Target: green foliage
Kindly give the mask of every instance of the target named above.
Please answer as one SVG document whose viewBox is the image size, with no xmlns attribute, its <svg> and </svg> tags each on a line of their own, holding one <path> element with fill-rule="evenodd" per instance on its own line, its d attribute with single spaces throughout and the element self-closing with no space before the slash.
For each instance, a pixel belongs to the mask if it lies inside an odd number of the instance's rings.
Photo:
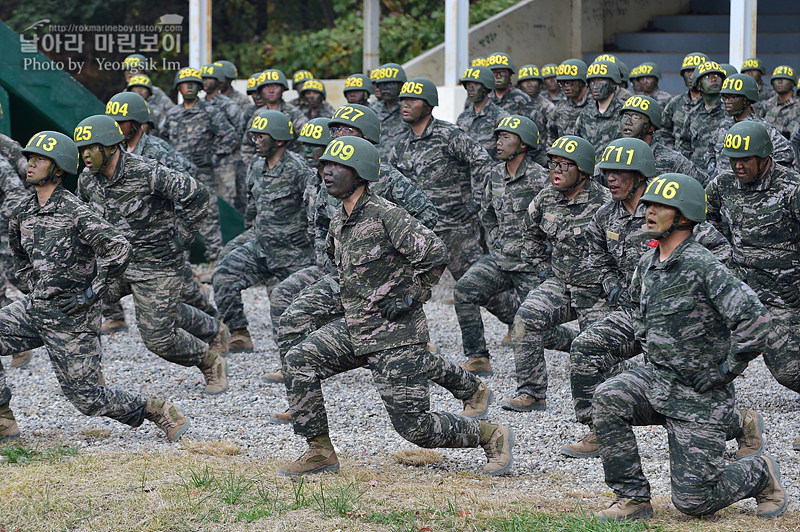
<svg viewBox="0 0 800 532">
<path fill-rule="evenodd" d="M 30 446 L 23 443 L 17 443 L 0 447 L 0 463 L 22 465 L 36 461 L 58 461 L 67 456 L 74 456 L 78 454 L 78 449 L 74 447 L 59 445 L 52 447 L 41 448 L 37 445 Z"/>
</svg>

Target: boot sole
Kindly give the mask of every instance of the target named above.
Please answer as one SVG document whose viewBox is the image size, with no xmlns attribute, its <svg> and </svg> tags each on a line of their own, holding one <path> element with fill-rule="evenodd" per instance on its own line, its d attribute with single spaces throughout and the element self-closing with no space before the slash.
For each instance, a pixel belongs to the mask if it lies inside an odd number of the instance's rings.
<svg viewBox="0 0 800 532">
<path fill-rule="evenodd" d="M 17 365 L 12 364 L 14 363 L 12 358 L 12 363 L 10 366 L 11 369 L 21 369 L 27 367 L 30 363 L 34 356 L 34 353 L 31 351 L 29 356 L 28 357 L 24 362 Z"/>
<path fill-rule="evenodd" d="M 757 513 L 757 517 L 767 519 L 777 517 L 783 514 L 788 507 L 789 497 L 781 482 L 780 470 L 777 462 L 770 456 L 763 457 L 772 463 L 774 475 L 777 483 L 784 495 L 782 506 L 772 511 L 761 514 Z"/>
<path fill-rule="evenodd" d="M 599 522 L 612 522 L 621 523 L 635 520 L 646 519 L 651 517 L 655 514 L 651 505 L 647 507 L 639 510 L 630 515 L 618 518 L 602 516 L 596 516 L 596 520 Z"/>
<path fill-rule="evenodd" d="M 566 447 L 561 447 L 560 452 L 563 455 L 574 458 L 582 459 L 599 457 L 599 450 L 586 453 L 575 451 Z"/>
<path fill-rule="evenodd" d="M 513 449 L 515 442 L 514 430 L 507 426 L 506 427 L 509 433 L 509 459 L 507 463 L 503 468 L 493 471 L 482 471 L 486 474 L 492 476 L 498 476 L 502 475 L 506 473 L 510 470 L 513 465 Z"/>
<path fill-rule="evenodd" d="M 184 424 L 172 438 L 168 438 L 170 442 L 177 442 L 188 429 L 190 425 L 190 421 L 187 417 L 186 420 Z M 178 409 L 179 411 L 183 416 L 183 412 Z"/>
<path fill-rule="evenodd" d="M 514 404 L 507 400 L 501 402 L 500 405 L 502 409 L 511 411 L 520 412 L 542 411 L 546 411 L 547 408 L 546 403 L 540 403 L 532 405 L 528 407 L 522 407 Z"/>
<path fill-rule="evenodd" d="M 467 416 L 462 413 L 463 416 L 474 420 L 479 420 L 483 419 L 488 416 L 489 408 L 494 402 L 494 393 L 491 389 L 490 392 L 485 410 L 479 414 L 475 416 Z"/>
<path fill-rule="evenodd" d="M 763 417 L 757 412 L 753 411 L 757 417 L 757 421 L 758 431 L 761 436 L 761 443 L 760 447 L 753 452 L 743 456 L 739 457 L 737 456 L 736 460 L 748 457 L 762 457 L 764 450 L 764 424 Z"/>
<path fill-rule="evenodd" d="M 339 462 L 331 465 L 325 466 L 312 470 L 300 473 L 295 473 L 287 471 L 282 469 L 278 469 L 278 473 L 280 476 L 299 477 L 305 475 L 312 475 L 326 473 L 338 473 L 339 469 Z"/>
<path fill-rule="evenodd" d="M 224 372 L 226 383 L 225 387 L 222 390 L 210 392 L 211 391 L 204 391 L 205 394 L 213 396 L 215 395 L 219 395 L 227 391 L 229 386 L 228 381 L 228 366 L 227 361 L 224 357 L 220 357 L 223 358 L 224 368 Z"/>
<path fill-rule="evenodd" d="M 18 431 L 17 433 L 0 437 L 0 443 L 5 443 L 19 439 L 21 435 L 22 434 Z"/>
</svg>

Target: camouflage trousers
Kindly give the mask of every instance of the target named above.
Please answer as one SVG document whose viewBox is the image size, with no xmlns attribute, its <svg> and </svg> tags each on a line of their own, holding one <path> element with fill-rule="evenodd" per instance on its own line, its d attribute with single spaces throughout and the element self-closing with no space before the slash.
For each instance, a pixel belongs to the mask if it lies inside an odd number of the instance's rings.
<svg viewBox="0 0 800 532">
<path fill-rule="evenodd" d="M 518 384 L 517 394 L 525 393 L 539 399 L 546 398 L 547 382 L 547 373 L 544 352 L 545 345 L 552 349 L 568 351 L 575 336 L 571 329 L 565 328 L 556 329 L 557 325 L 564 324 L 577 318 L 581 331 L 602 317 L 608 310 L 608 304 L 604 298 L 596 298 L 593 307 L 576 307 L 575 292 L 583 289 L 568 286 L 557 278 L 549 278 L 530 292 L 516 314 L 512 330 L 512 343 L 515 353 L 516 376 Z M 584 301 L 590 299 L 583 296 Z"/>
<path fill-rule="evenodd" d="M 206 186 L 211 196 L 208 205 L 208 214 L 203 221 L 201 226 L 199 232 L 203 239 L 205 247 L 205 260 L 208 262 L 215 261 L 222 248 L 222 239 L 220 225 L 219 207 L 217 202 L 215 180 L 215 169 L 208 167 L 198 168 L 196 179 Z"/>
<path fill-rule="evenodd" d="M 177 275 L 159 277 L 145 281 L 113 283 L 103 300 L 110 303 L 116 302 L 125 295 L 132 294 L 138 328 L 145 346 L 153 353 L 166 360 L 186 367 L 199 365 L 207 350 L 207 345 L 218 333 L 220 324 L 218 320 L 195 308 L 181 302 L 182 277 Z"/>
<path fill-rule="evenodd" d="M 768 339 L 768 346 L 763 354 L 764 362 L 776 380 L 784 386 L 796 392 L 800 392 L 800 310 L 782 308 L 772 305 L 766 306 L 772 316 L 772 326 Z"/>
<path fill-rule="evenodd" d="M 331 275 L 326 275 L 317 281 L 301 290 L 282 314 L 280 320 L 278 330 L 278 347 L 282 365 L 288 350 L 297 345 L 313 332 L 328 323 L 344 316 L 344 309 L 341 302 L 338 282 Z"/>
<path fill-rule="evenodd" d="M 592 426 L 592 397 L 598 385 L 613 376 L 633 366 L 624 362 L 642 352 L 641 345 L 635 340 L 634 329 L 631 313 L 628 309 L 616 309 L 581 332 L 572 343 L 570 350 L 570 382 L 573 401 L 577 422 Z"/>
<path fill-rule="evenodd" d="M 502 323 L 512 324 L 520 304 L 526 297 L 530 290 L 538 286 L 540 282 L 538 275 L 532 272 L 516 272 L 502 270 L 490 256 L 483 256 L 469 268 L 465 274 L 456 282 L 454 291 L 455 309 L 461 331 L 463 349 L 466 357 L 486 357 L 490 356 L 485 340 L 484 327 L 479 307 L 488 305 L 494 296 L 494 310 L 503 302 L 509 303 L 499 313 L 492 312 Z"/>
<path fill-rule="evenodd" d="M 232 206 L 235 206 L 237 199 L 237 173 L 241 165 L 240 162 L 241 158 L 238 149 L 234 153 L 226 155 L 220 158 L 214 168 L 215 178 L 215 189 L 216 195 L 220 197 Z"/>
<path fill-rule="evenodd" d="M 324 276 L 323 270 L 314 264 L 293 273 L 284 279 L 274 287 L 270 294 L 270 313 L 273 330 L 273 340 L 278 343 L 279 334 L 278 330 L 281 322 L 281 317 L 292 303 L 301 291 L 313 284 Z"/>
<path fill-rule="evenodd" d="M 254 239 L 255 239 L 255 233 L 252 227 L 244 231 L 226 243 L 217 258 L 218 262 L 222 260 L 226 255 L 238 247 Z"/>
<path fill-rule="evenodd" d="M 598 387 L 594 397 L 594 413 L 595 427 L 607 485 L 619 496 L 645 502 L 651 497 L 649 484 L 643 473 L 633 426 L 664 425 L 667 431 L 669 446 L 672 502 L 679 511 L 694 516 L 709 515 L 741 499 L 753 497 L 765 488 L 769 480 L 767 468 L 763 458 L 751 457 L 728 463 L 724 457 L 727 427 L 723 425 L 692 422 L 666 417 L 653 409 L 647 396 L 656 369 L 649 364 L 622 373 L 606 381 Z"/>
<path fill-rule="evenodd" d="M 459 399 L 468 399 L 478 387 L 480 381 L 451 362 L 428 352 L 425 344 L 415 344 L 362 355 L 355 355 L 345 320 L 341 318 L 325 325 L 289 351 L 286 357 L 285 381 L 295 433 L 307 439 L 330 432 L 321 387 L 321 381 L 343 372 L 362 367 L 369 367 L 375 384 L 395 429 L 405 439 L 422 447 L 470 448 L 479 446 L 480 422 L 454 414 L 431 412 L 428 385 L 428 379 L 444 385 Z"/>
<path fill-rule="evenodd" d="M 36 323 L 26 310 L 27 299 L 22 299 L 0 309 L 0 355 L 10 355 L 45 345 L 54 371 L 65 396 L 81 413 L 91 416 L 104 416 L 134 427 L 142 425 L 147 397 L 115 387 L 99 385 L 101 355 L 99 330 L 93 333 L 75 332 L 55 326 Z M 0 405 L 9 403 L 12 396 L 11 391 L 7 384 L 5 371 L 0 363 Z"/>
<path fill-rule="evenodd" d="M 218 262 L 213 272 L 212 281 L 214 289 L 214 298 L 222 320 L 231 330 L 246 328 L 248 324 L 240 292 L 258 283 L 284 279 L 296 270 L 305 266 L 301 264 L 294 268 L 281 268 L 271 269 L 267 266 L 265 258 L 259 256 L 255 249 L 255 241 L 251 241 L 239 246 L 224 256 L 222 260 Z"/>
<path fill-rule="evenodd" d="M 198 309 L 212 317 L 216 317 L 217 311 L 197 281 L 193 277 L 191 266 L 187 259 L 180 273 L 184 282 L 181 295 L 183 303 L 190 306 Z M 125 317 L 123 308 L 120 302 L 116 302 L 107 304 L 103 302 L 103 317 L 107 320 L 115 320 L 124 321 Z"/>
</svg>

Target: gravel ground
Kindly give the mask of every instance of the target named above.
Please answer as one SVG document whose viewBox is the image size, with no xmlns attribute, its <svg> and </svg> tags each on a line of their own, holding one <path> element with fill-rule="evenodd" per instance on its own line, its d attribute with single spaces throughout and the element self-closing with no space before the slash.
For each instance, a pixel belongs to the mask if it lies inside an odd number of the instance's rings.
<svg viewBox="0 0 800 532">
<path fill-rule="evenodd" d="M 288 425 L 269 424 L 269 413 L 286 409 L 284 387 L 263 382 L 262 374 L 277 367 L 277 349 L 270 336 L 267 292 L 264 287 L 254 287 L 243 293 L 256 351 L 251 354 L 234 354 L 228 359 L 230 388 L 219 397 L 204 397 L 200 370 L 171 365 L 146 350 L 135 327 L 130 296 L 123 301 L 131 331 L 104 338 L 103 371 L 108 384 L 174 399 L 192 421 L 184 439 L 230 439 L 240 447 L 244 456 L 260 459 L 295 459 L 306 447 Z M 487 339 L 493 358 L 494 376 L 485 379 L 496 395 L 496 404 L 491 407 L 489 420 L 509 424 L 516 433 L 515 464 L 512 475 L 505 479 L 506 486 L 526 489 L 542 497 L 556 499 L 575 494 L 608 495 L 600 459 L 576 460 L 559 455 L 560 446 L 583 435 L 584 427 L 574 422 L 568 379 L 568 353 L 548 351 L 546 355 L 549 374 L 548 411 L 522 414 L 504 411 L 497 406 L 498 401 L 515 390 L 513 351 L 499 344 L 507 328 L 484 311 Z M 57 381 L 41 347 L 27 368 L 7 372 L 14 394 L 12 404 L 23 436 L 28 442 L 54 438 L 81 447 L 83 452 L 129 452 L 180 449 L 180 444 L 169 444 L 158 429 L 148 421 L 135 430 L 105 418 L 85 418 L 57 392 Z M 362 369 L 330 379 L 323 384 L 333 440 L 340 455 L 378 466 L 399 450 L 415 448 L 394 432 L 367 370 Z M 792 499 L 789 511 L 795 510 L 800 491 L 800 461 L 790 445 L 800 435 L 799 396 L 776 383 L 759 357 L 737 381 L 740 402 L 759 411 L 765 419 L 766 450 L 778 460 L 786 488 Z M 451 292 L 452 278 L 447 277 L 434 291 L 433 299 L 425 305 L 432 338 L 446 358 L 462 363 L 460 336 L 453 306 L 443 300 Z M 655 498 L 669 500 L 669 474 L 666 433 L 662 427 L 636 428 L 643 464 Z M 442 449 L 445 459 L 430 470 L 434 474 L 446 472 L 478 471 L 486 459 L 481 449 Z M 442 388 L 430 386 L 433 409 L 458 412 L 462 405 Z M 753 500 L 736 503 L 744 509 L 755 509 Z M 727 443 L 732 457 L 736 442 Z"/>
</svg>

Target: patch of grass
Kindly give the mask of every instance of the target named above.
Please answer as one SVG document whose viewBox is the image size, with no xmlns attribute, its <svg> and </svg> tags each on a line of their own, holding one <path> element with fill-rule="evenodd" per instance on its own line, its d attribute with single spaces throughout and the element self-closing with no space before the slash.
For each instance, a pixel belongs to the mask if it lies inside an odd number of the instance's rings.
<svg viewBox="0 0 800 532">
<path fill-rule="evenodd" d="M 59 444 L 53 447 L 46 447 L 41 449 L 37 446 L 31 446 L 24 443 L 17 443 L 0 447 L 0 463 L 24 465 L 36 461 L 59 461 L 66 456 L 75 456 L 79 453 L 78 448 Z"/>
<path fill-rule="evenodd" d="M 537 513 L 526 511 L 490 521 L 486 529 L 498 532 L 619 532 L 662 531 L 666 529 L 646 521 L 635 521 L 628 523 L 599 523 L 593 516 L 585 515 L 574 515 Z"/>
<path fill-rule="evenodd" d="M 248 493 L 253 482 L 247 478 L 243 474 L 239 474 L 231 470 L 222 480 L 218 485 L 221 500 L 227 504 L 234 505 L 240 502 L 244 495 Z"/>
<path fill-rule="evenodd" d="M 365 493 L 355 482 L 348 482 L 346 485 L 339 484 L 331 488 L 326 495 L 325 489 L 321 483 L 319 487 L 319 493 L 313 493 L 312 497 L 315 508 L 324 515 L 329 517 L 336 516 L 344 517 L 353 514 L 356 510 L 359 501 Z"/>
<path fill-rule="evenodd" d="M 198 441 L 186 440 L 182 439 L 181 444 L 184 448 L 193 453 L 214 456 L 231 456 L 240 454 L 241 450 L 236 444 L 229 440 L 220 440 Z"/>
<path fill-rule="evenodd" d="M 439 451 L 432 449 L 407 449 L 396 452 L 394 456 L 395 461 L 400 464 L 418 467 L 439 463 L 443 460 L 443 455 Z"/>
<path fill-rule="evenodd" d="M 212 470 L 207 465 L 200 471 L 192 469 L 189 473 L 188 484 L 189 487 L 198 488 L 213 488 L 216 483 L 216 478 Z"/>
</svg>

